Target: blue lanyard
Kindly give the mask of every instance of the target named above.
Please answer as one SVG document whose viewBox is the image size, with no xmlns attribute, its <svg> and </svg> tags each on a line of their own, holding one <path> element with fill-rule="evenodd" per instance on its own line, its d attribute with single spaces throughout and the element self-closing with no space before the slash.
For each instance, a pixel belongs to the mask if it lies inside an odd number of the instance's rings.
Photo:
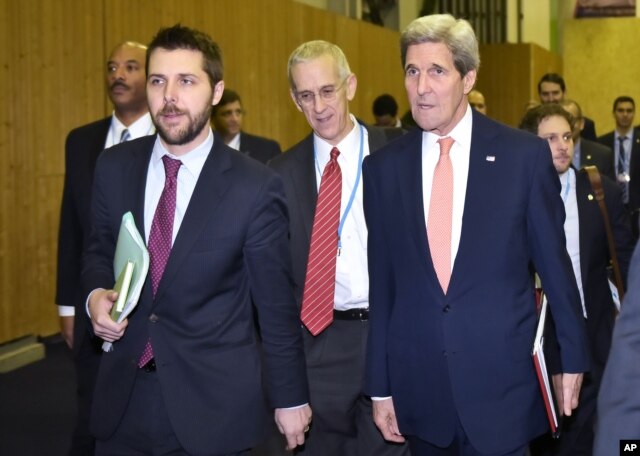
<svg viewBox="0 0 640 456">
<path fill-rule="evenodd" d="M 341 252 L 341 235 L 345 221 L 351 209 L 357 190 L 361 176 L 363 156 L 363 150 L 364 134 L 362 125 L 358 123 L 360 130 L 360 136 L 359 153 L 356 178 L 349 200 L 340 221 L 338 229 L 338 257 Z M 317 158 L 317 153 L 314 147 L 314 159 L 318 172 L 322 177 Z"/>
</svg>

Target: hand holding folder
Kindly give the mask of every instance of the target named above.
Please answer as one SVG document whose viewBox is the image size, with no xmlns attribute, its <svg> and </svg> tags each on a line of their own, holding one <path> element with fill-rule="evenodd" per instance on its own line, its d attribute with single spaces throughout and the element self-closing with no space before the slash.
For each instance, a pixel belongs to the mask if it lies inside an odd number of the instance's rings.
<svg viewBox="0 0 640 456">
<path fill-rule="evenodd" d="M 148 272 L 149 264 L 149 254 L 142 237 L 137 229 L 131 211 L 123 215 L 114 257 L 114 290 L 119 292 L 118 300 L 114 303 L 111 313 L 112 319 L 118 323 L 124 320 L 133 310 L 137 304 Z M 112 350 L 112 344 L 108 342 L 103 342 L 102 349 L 107 352 Z"/>
</svg>

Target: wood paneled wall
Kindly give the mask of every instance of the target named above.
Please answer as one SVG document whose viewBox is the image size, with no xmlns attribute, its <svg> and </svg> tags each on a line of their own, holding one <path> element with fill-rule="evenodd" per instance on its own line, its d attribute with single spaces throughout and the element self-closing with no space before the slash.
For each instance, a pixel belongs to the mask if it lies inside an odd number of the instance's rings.
<svg viewBox="0 0 640 456">
<path fill-rule="evenodd" d="M 555 72 L 562 73 L 562 61 L 559 56 L 550 52 L 535 44 L 527 43 L 520 44 L 497 44 L 480 46 L 481 65 L 476 86 L 485 96 L 489 116 L 506 124 L 517 127 L 525 111 L 525 107 L 530 100 L 538 101 L 537 84 L 542 75 L 548 72 Z"/>
<path fill-rule="evenodd" d="M 54 302 L 59 207 L 64 173 L 64 143 L 66 135 L 72 128 L 100 118 L 112 111 L 104 87 L 104 64 L 109 52 L 121 40 L 149 42 L 159 27 L 180 23 L 204 30 L 220 44 L 224 56 L 226 85 L 241 94 L 247 112 L 245 126 L 247 131 L 277 139 L 285 150 L 310 132 L 304 116 L 295 109 L 288 92 L 286 65 L 290 52 L 303 41 L 326 38 L 342 47 L 358 80 L 358 90 L 351 106 L 353 114 L 366 121 L 372 121 L 371 104 L 376 95 L 387 92 L 396 97 L 402 114 L 408 108 L 399 56 L 398 33 L 287 0 L 94 0 L 0 0 L 0 87 L 0 202 L 0 343 L 28 334 L 48 335 L 57 331 L 57 316 Z M 516 124 L 526 101 L 532 97 L 540 68 L 530 60 L 541 59 L 545 68 L 557 69 L 552 58 L 542 57 L 531 44 L 514 47 L 483 47 L 479 88 L 485 92 L 491 115 L 510 124 Z"/>
</svg>

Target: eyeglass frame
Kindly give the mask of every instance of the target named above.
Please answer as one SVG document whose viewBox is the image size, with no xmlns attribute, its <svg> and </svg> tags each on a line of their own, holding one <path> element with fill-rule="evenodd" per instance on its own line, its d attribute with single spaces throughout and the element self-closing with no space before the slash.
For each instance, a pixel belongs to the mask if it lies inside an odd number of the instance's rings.
<svg viewBox="0 0 640 456">
<path fill-rule="evenodd" d="M 316 97 L 320 97 L 324 102 L 330 102 L 335 100 L 338 92 L 344 87 L 350 76 L 347 76 L 336 86 L 331 85 L 322 87 L 318 92 L 310 91 L 308 90 L 300 92 L 294 91 L 293 93 L 295 98 L 299 105 L 312 106 L 316 101 Z M 300 97 L 303 94 L 308 94 L 314 97 L 306 101 L 302 100 Z M 330 93 L 322 92 L 330 89 Z"/>
</svg>

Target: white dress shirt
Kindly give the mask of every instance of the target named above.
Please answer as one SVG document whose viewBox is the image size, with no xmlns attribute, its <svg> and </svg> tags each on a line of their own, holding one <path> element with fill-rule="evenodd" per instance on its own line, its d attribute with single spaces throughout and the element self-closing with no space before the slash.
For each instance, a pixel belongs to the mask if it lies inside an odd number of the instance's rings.
<svg viewBox="0 0 640 456">
<path fill-rule="evenodd" d="M 561 194 L 564 204 L 566 216 L 564 224 L 567 251 L 570 257 L 573 269 L 580 295 L 582 308 L 584 317 L 587 318 L 587 315 L 582 284 L 580 261 L 579 212 L 578 211 L 576 191 L 576 176 L 574 168 L 569 168 L 567 171 L 559 176 L 561 184 Z"/>
<path fill-rule="evenodd" d="M 453 268 L 459 245 L 461 235 L 462 223 L 467 186 L 470 157 L 472 122 L 472 108 L 468 106 L 465 115 L 447 136 L 455 139 L 449 154 L 453 170 L 453 195 L 452 218 L 451 249 L 451 268 Z M 440 147 L 437 142 L 441 137 L 433 133 L 423 131 L 422 148 L 422 172 L 425 225 L 427 227 L 434 171 L 440 156 Z"/>
<path fill-rule="evenodd" d="M 155 128 L 150 115 L 148 112 L 142 116 L 130 125 L 126 126 L 119 120 L 113 111 L 111 119 L 111 124 L 105 142 L 105 149 L 119 143 L 122 136 L 122 132 L 126 129 L 129 131 L 130 139 L 136 139 L 145 136 L 155 134 Z"/>
<path fill-rule="evenodd" d="M 145 238 L 148 243 L 153 218 L 165 184 L 165 172 L 162 157 L 166 155 L 182 162 L 177 178 L 176 207 L 172 237 L 172 245 L 180 227 L 196 184 L 205 162 L 212 148 L 214 139 L 211 128 L 206 140 L 194 149 L 187 153 L 178 157 L 168 152 L 163 145 L 159 137 L 156 139 L 148 168 L 145 192 L 144 219 Z"/>
<path fill-rule="evenodd" d="M 239 151 L 240 149 L 240 133 L 239 133 L 235 135 L 227 145 L 232 148 Z"/>
<path fill-rule="evenodd" d="M 353 202 L 345 220 L 341 234 L 341 245 L 340 254 L 337 258 L 336 269 L 336 284 L 334 306 L 335 310 L 346 310 L 354 308 L 368 308 L 368 293 L 369 287 L 367 257 L 367 231 L 363 208 L 362 195 L 362 176 L 360 175 Z M 355 126 L 344 139 L 336 146 L 339 150 L 338 163 L 341 169 L 342 179 L 342 188 L 340 221 L 343 216 L 353 191 L 357 176 L 363 164 L 359 160 L 359 154 L 361 143 L 363 150 L 363 158 L 369 155 L 368 131 L 357 122 L 354 116 L 349 115 Z M 319 190 L 323 170 L 330 159 L 330 152 L 334 146 L 314 134 L 316 181 Z"/>
</svg>

